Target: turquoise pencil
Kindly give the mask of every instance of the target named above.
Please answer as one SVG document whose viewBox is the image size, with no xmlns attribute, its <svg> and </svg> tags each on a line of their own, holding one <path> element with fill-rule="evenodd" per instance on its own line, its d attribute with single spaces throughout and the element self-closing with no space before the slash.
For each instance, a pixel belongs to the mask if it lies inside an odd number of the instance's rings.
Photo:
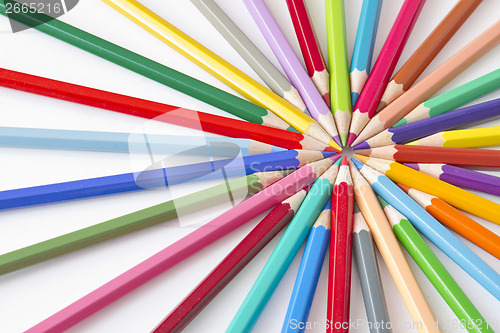
<svg viewBox="0 0 500 333">
<path fill-rule="evenodd" d="M 428 213 L 418 204 L 386 176 L 380 172 L 353 158 L 353 162 L 365 178 L 372 186 L 375 192 L 391 205 L 407 217 L 414 227 L 422 233 L 439 248 L 496 298 L 500 301 L 500 275 L 482 260 L 438 221 Z"/>
<path fill-rule="evenodd" d="M 310 231 L 296 280 L 282 329 L 282 333 L 293 333 L 304 332 L 310 311 L 319 278 L 330 238 L 331 200 L 329 200 Z"/>
<path fill-rule="evenodd" d="M 382 4 L 383 0 L 364 0 L 362 5 L 356 36 L 350 67 L 351 95 L 351 102 L 354 107 L 370 73 L 373 51 L 375 43 Z"/>
<path fill-rule="evenodd" d="M 255 324 L 272 294 L 305 240 L 312 226 L 320 214 L 325 205 L 331 196 L 335 179 L 339 169 L 340 159 L 317 179 L 313 185 L 298 211 L 275 248 L 237 312 L 226 331 L 228 333 L 249 332 Z"/>
</svg>

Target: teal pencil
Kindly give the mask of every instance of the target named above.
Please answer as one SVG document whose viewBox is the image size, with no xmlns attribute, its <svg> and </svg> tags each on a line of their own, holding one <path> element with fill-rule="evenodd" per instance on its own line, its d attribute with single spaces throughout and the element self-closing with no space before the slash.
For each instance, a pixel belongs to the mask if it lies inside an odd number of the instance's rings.
<svg viewBox="0 0 500 333">
<path fill-rule="evenodd" d="M 370 73 L 373 53 L 378 27 L 379 19 L 383 0 L 364 0 L 362 5 L 356 36 L 350 67 L 351 100 L 351 104 L 354 106 L 363 88 Z"/>
<path fill-rule="evenodd" d="M 449 273 L 415 229 L 405 216 L 387 203 L 384 199 L 379 196 L 379 200 L 383 207 L 386 215 L 393 228 L 394 233 L 446 302 L 466 329 L 471 333 L 490 332 L 494 332 L 489 325 Z"/>
<path fill-rule="evenodd" d="M 335 179 L 338 172 L 340 159 L 320 176 L 313 185 L 298 211 L 288 227 L 253 285 L 225 333 L 249 332 L 255 324 L 272 294 L 305 240 L 313 224 L 320 214 L 323 208 L 331 196 Z"/>
</svg>

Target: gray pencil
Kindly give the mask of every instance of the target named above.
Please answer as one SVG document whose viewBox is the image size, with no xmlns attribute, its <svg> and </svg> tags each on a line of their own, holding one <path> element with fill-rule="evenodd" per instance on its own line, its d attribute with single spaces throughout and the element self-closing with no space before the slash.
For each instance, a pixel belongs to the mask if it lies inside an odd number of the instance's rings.
<svg viewBox="0 0 500 333">
<path fill-rule="evenodd" d="M 388 322 L 387 309 L 382 289 L 372 236 L 370 230 L 357 206 L 356 205 L 354 215 L 353 238 L 353 250 L 359 274 L 364 302 L 368 320 L 369 328 L 371 333 L 390 333 Z"/>
<path fill-rule="evenodd" d="M 208 20 L 231 45 L 267 85 L 271 90 L 301 110 L 306 112 L 306 106 L 297 90 L 285 77 L 262 53 L 213 0 L 191 0 L 192 2 Z"/>
</svg>

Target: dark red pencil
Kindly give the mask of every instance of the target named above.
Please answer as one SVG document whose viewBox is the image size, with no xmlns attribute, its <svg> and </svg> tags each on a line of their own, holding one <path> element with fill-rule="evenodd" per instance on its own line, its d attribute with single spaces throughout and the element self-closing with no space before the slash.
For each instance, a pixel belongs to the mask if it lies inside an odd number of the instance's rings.
<svg viewBox="0 0 500 333">
<path fill-rule="evenodd" d="M 224 288 L 272 239 L 282 229 L 291 221 L 306 195 L 308 188 L 298 192 L 286 200 L 276 206 L 219 264 L 166 318 L 154 331 L 154 333 L 164 333 L 181 332 Z"/>
<path fill-rule="evenodd" d="M 349 326 L 350 294 L 352 249 L 353 218 L 354 196 L 353 186 L 347 159 L 344 155 L 334 187 L 332 197 L 332 207 L 330 253 L 328 290 L 327 319 L 327 332 L 331 333 L 336 332 L 349 332 Z"/>
<path fill-rule="evenodd" d="M 302 134 L 245 121 L 215 115 L 133 97 L 60 81 L 0 68 L 0 86 L 86 105 L 144 118 L 155 120 L 235 138 L 246 138 L 288 149 L 324 150 L 333 151 L 327 145 Z"/>
<path fill-rule="evenodd" d="M 448 164 L 462 166 L 500 167 L 500 151 L 496 150 L 482 149 L 460 148 L 436 147 L 405 145 L 393 145 L 363 150 L 357 150 L 356 153 L 362 155 L 405 163 L 433 163 Z"/>
<path fill-rule="evenodd" d="M 291 18 L 306 66 L 309 75 L 328 106 L 330 107 L 329 82 L 329 76 L 323 57 L 307 12 L 307 10 L 303 0 L 286 0 Z"/>
</svg>

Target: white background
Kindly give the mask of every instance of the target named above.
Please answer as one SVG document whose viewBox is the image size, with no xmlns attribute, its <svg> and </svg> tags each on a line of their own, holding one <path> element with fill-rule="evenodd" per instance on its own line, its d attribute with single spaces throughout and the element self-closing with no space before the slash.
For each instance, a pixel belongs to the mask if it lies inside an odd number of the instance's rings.
<svg viewBox="0 0 500 333">
<path fill-rule="evenodd" d="M 0 332 L 20 332 L 32 326 L 192 231 L 190 227 L 180 227 L 176 220 L 166 223 L 0 277 Z M 7 18 L 1 17 L 0 22 L 0 66 L 6 68 L 203 111 L 227 115 L 217 109 L 34 30 L 11 34 Z M 226 237 L 71 329 L 72 332 L 145 332 L 154 328 L 173 308 L 246 234 L 262 217 L 258 217 Z M 10 211 L 0 212 L 0 253 L 4 253 L 169 200 L 169 192 L 157 190 Z M 0 190 L 17 188 L 132 171 L 127 154 L 0 148 Z M 6 89 L 0 87 L 0 126 L 10 126 L 133 132 L 146 124 L 143 119 Z M 81 0 L 78 6 L 63 17 L 64 21 L 230 92 L 231 90 L 102 2 L 95 0 Z M 212 303 L 187 327 L 186 332 L 222 332 L 228 325 L 276 243 L 275 238 Z M 188 0 L 147 1 L 143 3 L 259 81 L 255 74 Z M 428 73 L 497 20 L 500 12 L 500 0 L 485 0 L 423 74 Z M 431 246 L 482 314 L 496 330 L 500 330 L 500 303 L 439 250 Z M 280 330 L 301 257 L 302 249 L 274 294 L 254 329 L 255 332 L 276 332 Z M 457 1 L 453 0 L 428 0 L 398 64 L 399 68 Z M 274 64 L 278 64 L 240 0 L 217 0 L 219 4 L 249 36 Z M 411 258 L 410 263 L 443 330 L 447 332 L 466 332 L 451 327 L 456 318 Z M 500 51 L 497 47 L 445 87 L 445 91 L 498 68 Z M 392 322 L 409 323 L 410 318 L 383 264 L 380 260 L 384 288 Z M 375 51 L 377 55 L 403 1 L 399 0 L 384 0 Z M 298 54 L 299 50 L 284 0 L 266 0 L 269 7 Z M 325 264 L 310 316 L 310 321 L 323 323 L 326 310 L 327 268 Z M 323 0 L 308 0 L 307 4 L 322 48 L 326 51 L 326 39 Z M 351 54 L 362 0 L 350 0 L 346 2 L 347 32 Z M 366 319 L 356 269 L 353 265 L 351 320 Z M 150 132 L 187 134 L 193 132 L 168 125 L 147 123 Z M 500 273 L 499 261 L 464 239 L 469 247 Z M 500 226 L 474 218 L 498 234 Z M 181 187 L 180 191 L 190 192 L 212 184 Z M 500 92 L 495 92 L 473 103 L 500 97 Z M 218 209 L 204 215 L 205 220 L 222 210 Z M 480 194 L 498 202 L 498 197 Z M 352 331 L 367 332 L 367 326 Z M 413 332 L 404 328 L 394 332 Z"/>
</svg>

